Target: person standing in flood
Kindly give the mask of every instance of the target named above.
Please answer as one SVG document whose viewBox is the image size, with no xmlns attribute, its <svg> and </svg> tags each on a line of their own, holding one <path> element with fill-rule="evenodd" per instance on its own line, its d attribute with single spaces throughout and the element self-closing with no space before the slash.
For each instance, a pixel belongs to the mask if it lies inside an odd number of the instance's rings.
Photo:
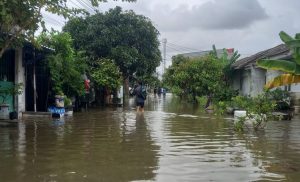
<svg viewBox="0 0 300 182">
<path fill-rule="evenodd" d="M 146 88 L 143 84 L 142 81 L 138 81 L 138 85 L 137 86 L 134 90 L 134 94 L 136 97 L 136 102 L 137 112 L 144 112 L 144 103 L 146 99 L 147 95 Z"/>
</svg>

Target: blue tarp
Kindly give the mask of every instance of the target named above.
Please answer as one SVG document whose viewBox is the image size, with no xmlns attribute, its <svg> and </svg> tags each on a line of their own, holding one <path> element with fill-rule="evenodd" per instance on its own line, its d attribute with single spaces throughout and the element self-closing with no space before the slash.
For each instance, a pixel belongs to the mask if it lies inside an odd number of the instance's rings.
<svg viewBox="0 0 300 182">
<path fill-rule="evenodd" d="M 64 114 L 65 112 L 65 108 L 59 108 L 54 106 L 50 106 L 49 108 L 48 106 L 48 112 L 59 114 Z"/>
</svg>

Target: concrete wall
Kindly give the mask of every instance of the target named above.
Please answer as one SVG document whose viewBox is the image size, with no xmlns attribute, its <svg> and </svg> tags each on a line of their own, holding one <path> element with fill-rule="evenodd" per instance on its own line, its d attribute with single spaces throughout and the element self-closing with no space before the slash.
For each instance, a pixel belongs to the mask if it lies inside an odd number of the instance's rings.
<svg viewBox="0 0 300 182">
<path fill-rule="evenodd" d="M 250 91 L 250 95 L 252 96 L 256 96 L 261 93 L 263 92 L 264 86 L 266 82 L 266 70 L 259 68 L 251 67 L 251 75 L 250 84 L 251 82 Z"/>
<path fill-rule="evenodd" d="M 266 81 L 266 71 L 262 69 L 253 67 L 250 67 L 250 68 L 242 70 L 236 71 L 232 84 L 234 89 L 239 89 L 241 95 L 247 96 L 248 95 L 252 96 L 256 96 L 262 92 Z"/>
<path fill-rule="evenodd" d="M 15 51 L 15 84 L 22 83 L 23 85 L 23 90 L 22 94 L 18 95 L 15 96 L 15 109 L 18 114 L 18 117 L 21 118 L 22 116 L 22 112 L 25 112 L 25 89 L 26 87 L 25 82 L 26 84 L 25 77 L 25 69 L 22 64 L 22 60 L 23 58 L 22 54 L 23 54 L 22 48 L 17 48 Z"/>
<path fill-rule="evenodd" d="M 251 75 L 251 71 L 249 70 L 243 70 L 242 76 L 241 87 L 241 95 L 242 95 L 246 96 L 250 94 L 251 88 L 251 78 L 250 80 Z"/>
</svg>

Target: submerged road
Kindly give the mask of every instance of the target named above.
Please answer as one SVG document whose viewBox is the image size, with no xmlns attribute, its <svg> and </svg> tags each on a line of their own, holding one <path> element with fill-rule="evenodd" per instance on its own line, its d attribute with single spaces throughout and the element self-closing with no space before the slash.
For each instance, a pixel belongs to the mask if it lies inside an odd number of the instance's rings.
<svg viewBox="0 0 300 182">
<path fill-rule="evenodd" d="M 130 181 L 179 181 L 238 181 L 300 181 L 300 119 L 296 117 L 290 121 L 270 121 L 265 130 L 256 132 L 252 131 L 247 131 L 243 133 L 238 133 L 233 130 L 233 123 L 230 117 L 221 118 L 213 115 L 202 113 L 200 109 L 188 103 L 183 102 L 169 94 L 165 97 L 156 97 L 150 96 L 147 100 L 144 114 L 136 114 L 133 98 L 128 105 L 123 108 L 113 108 L 91 109 L 87 112 L 76 113 L 73 117 L 56 120 L 45 118 L 26 118 L 15 127 L 0 127 L 0 182 L 20 181 L 24 182 L 47 181 Z"/>
</svg>

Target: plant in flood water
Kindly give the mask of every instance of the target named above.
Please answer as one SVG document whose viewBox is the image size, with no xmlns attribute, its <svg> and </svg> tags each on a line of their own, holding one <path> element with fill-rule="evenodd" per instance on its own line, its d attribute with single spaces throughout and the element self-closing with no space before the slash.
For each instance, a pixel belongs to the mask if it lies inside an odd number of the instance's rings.
<svg viewBox="0 0 300 182">
<path fill-rule="evenodd" d="M 269 92 L 265 92 L 261 94 L 255 97 L 250 97 L 238 96 L 233 98 L 233 103 L 240 109 L 242 109 L 246 111 L 246 116 L 244 117 L 239 117 L 237 122 L 236 120 L 235 125 L 235 129 L 238 130 L 243 130 L 244 127 L 248 127 L 250 123 L 256 131 L 258 129 L 264 128 L 266 123 L 271 116 L 276 104 L 274 100 L 271 100 Z"/>
</svg>

